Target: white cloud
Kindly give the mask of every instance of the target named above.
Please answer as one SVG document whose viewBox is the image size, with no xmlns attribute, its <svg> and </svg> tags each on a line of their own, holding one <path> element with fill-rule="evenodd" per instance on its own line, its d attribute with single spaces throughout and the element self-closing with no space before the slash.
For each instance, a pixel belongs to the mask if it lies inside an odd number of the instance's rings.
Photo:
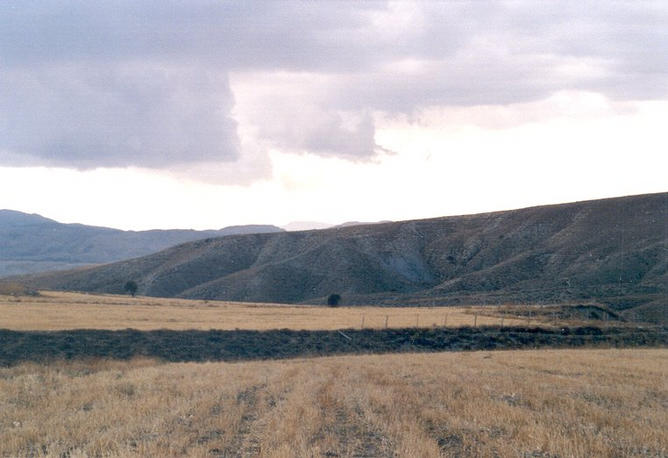
<svg viewBox="0 0 668 458">
<path fill-rule="evenodd" d="M 251 184 L 221 186 L 183 178 L 159 176 L 147 169 L 101 169 L 90 171 L 37 168 L 0 168 L 0 206 L 38 213 L 61 220 L 139 229 L 191 226 L 202 229 L 249 223 L 271 223 L 280 225 L 297 220 L 337 222 L 419 218 L 516 208 L 524 206 L 652 192 L 665 191 L 665 146 L 668 142 L 664 121 L 668 115 L 668 102 L 616 102 L 586 94 L 567 93 L 537 102 L 513 105 L 504 115 L 514 120 L 500 125 L 496 106 L 455 109 L 453 113 L 424 112 L 418 123 L 405 119 L 379 117 L 376 141 L 396 154 L 381 154 L 375 161 L 353 162 L 341 158 L 270 150 L 268 156 L 274 175 Z M 443 116 L 449 121 L 444 129 Z"/>
<path fill-rule="evenodd" d="M 0 4 L 0 167 L 0 206 L 40 212 L 67 220 L 136 227 L 181 226 L 183 221 L 201 228 L 248 222 L 286 223 L 291 220 L 359 220 L 411 218 L 661 190 L 668 88 L 668 34 L 668 8 L 664 2 L 560 3 L 512 2 L 236 2 L 197 1 L 170 4 L 122 1 L 110 3 L 54 2 Z M 134 199 L 136 207 L 129 211 L 121 202 Z"/>
<path fill-rule="evenodd" d="M 587 91 L 620 100 L 664 98 L 668 95 L 668 61 L 660 57 L 667 46 L 668 8 L 661 2 L 595 4 L 515 2 L 510 3 L 474 2 L 315 2 L 246 3 L 197 1 L 173 5 L 167 10 L 161 3 L 120 1 L 109 4 L 45 2 L 0 7 L 0 58 L 4 62 L 0 82 L 0 144 L 2 164 L 42 164 L 81 168 L 103 166 L 184 167 L 193 172 L 224 167 L 245 180 L 252 180 L 249 163 L 258 166 L 257 179 L 267 176 L 268 164 L 260 165 L 268 147 L 358 160 L 374 156 L 376 126 L 370 113 L 411 114 L 426 107 L 501 105 L 540 100 L 560 91 Z"/>
</svg>

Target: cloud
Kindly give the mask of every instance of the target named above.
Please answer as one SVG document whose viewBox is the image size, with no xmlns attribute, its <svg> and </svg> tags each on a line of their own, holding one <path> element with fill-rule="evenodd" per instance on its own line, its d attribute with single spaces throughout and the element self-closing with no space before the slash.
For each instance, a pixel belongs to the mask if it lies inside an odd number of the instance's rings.
<svg viewBox="0 0 668 458">
<path fill-rule="evenodd" d="M 358 160 L 373 158 L 378 149 L 375 140 L 377 113 L 410 115 L 435 107 L 501 106 L 545 99 L 561 91 L 583 91 L 602 95 L 613 100 L 660 99 L 668 97 L 668 34 L 668 8 L 664 2 L 560 3 L 512 2 L 193 2 L 122 1 L 101 3 L 46 1 L 3 1 L 0 17 L 0 164 L 45 164 L 79 168 L 129 166 L 208 171 L 206 180 L 251 179 L 268 174 L 268 148 Z M 212 173 L 222 166 L 230 172 Z"/>
<path fill-rule="evenodd" d="M 232 82 L 237 103 L 234 114 L 242 125 L 250 125 L 255 127 L 251 135 L 263 141 L 269 147 L 297 153 L 308 152 L 323 156 L 337 156 L 353 160 L 367 159 L 373 156 L 378 147 L 375 143 L 375 127 L 372 112 L 359 107 L 349 110 L 338 109 L 342 104 L 334 102 L 328 95 L 339 76 L 324 75 L 303 72 L 298 74 L 286 72 L 253 72 L 233 75 Z"/>
<path fill-rule="evenodd" d="M 125 62 L 103 65 L 65 64 L 49 66 L 37 72 L 20 69 L 0 72 L 0 101 L 6 109 L 0 120 L 0 136 L 4 149 L 24 154 L 28 161 L 40 161 L 47 165 L 83 168 L 126 166 L 158 167 L 192 162 L 215 161 L 230 162 L 239 155 L 235 121 L 228 116 L 233 102 L 226 75 L 154 63 Z"/>
</svg>

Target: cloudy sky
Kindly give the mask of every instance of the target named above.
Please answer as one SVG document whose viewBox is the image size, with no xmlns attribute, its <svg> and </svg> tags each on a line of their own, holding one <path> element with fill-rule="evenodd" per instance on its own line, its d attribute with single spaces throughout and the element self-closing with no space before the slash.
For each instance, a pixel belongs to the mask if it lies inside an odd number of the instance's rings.
<svg viewBox="0 0 668 458">
<path fill-rule="evenodd" d="M 664 2 L 501 2 L 187 1 L 55 1 L 3 0 L 0 4 L 0 207 L 38 213 L 58 220 L 133 229 L 183 227 L 216 228 L 234 224 L 267 223 L 281 225 L 297 220 L 337 222 L 422 218 L 668 190 L 668 4 Z"/>
</svg>

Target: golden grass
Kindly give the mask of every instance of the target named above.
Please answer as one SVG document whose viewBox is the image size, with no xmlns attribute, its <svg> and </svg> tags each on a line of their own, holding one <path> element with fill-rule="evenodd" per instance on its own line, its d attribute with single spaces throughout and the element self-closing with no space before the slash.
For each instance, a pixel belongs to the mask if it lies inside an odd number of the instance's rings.
<svg viewBox="0 0 668 458">
<path fill-rule="evenodd" d="M 63 292 L 43 292 L 38 297 L 22 297 L 0 296 L 0 328 L 23 330 L 105 329 L 110 330 L 131 328 L 140 330 L 163 329 L 183 330 L 188 329 L 256 330 L 281 329 L 318 330 L 356 328 L 383 328 L 387 325 L 392 328 L 411 327 L 493 325 L 501 324 L 501 318 L 494 315 L 497 307 L 357 307 L 343 307 L 303 306 L 139 297 L 111 295 L 98 295 Z M 507 317 L 503 319 L 503 325 L 527 325 L 527 319 Z M 532 324 L 540 323 L 534 318 Z"/>
<path fill-rule="evenodd" d="M 143 359 L 126 363 L 101 361 L 60 363 L 44 366 L 28 363 L 0 370 L 0 456 L 262 456 L 266 457 L 319 456 L 389 456 L 412 457 L 453 456 L 560 456 L 567 457 L 664 456 L 668 455 L 668 349 L 618 350 L 579 350 L 512 351 L 336 357 L 268 362 L 162 364 Z"/>
</svg>

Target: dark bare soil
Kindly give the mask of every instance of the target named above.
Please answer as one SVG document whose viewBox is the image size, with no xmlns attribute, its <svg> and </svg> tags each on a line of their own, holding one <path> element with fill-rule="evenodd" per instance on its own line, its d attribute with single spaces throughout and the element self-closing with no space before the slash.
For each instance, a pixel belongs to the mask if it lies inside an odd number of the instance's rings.
<svg viewBox="0 0 668 458">
<path fill-rule="evenodd" d="M 169 330 L 139 331 L 131 329 L 116 331 L 96 330 L 40 331 L 22 331 L 0 330 L 0 365 L 7 366 L 26 361 L 44 362 L 53 360 L 99 358 L 126 359 L 137 357 L 147 357 L 170 361 L 227 361 L 321 356 L 343 354 L 511 349 L 530 348 L 605 347 L 639 347 L 643 346 L 662 347 L 668 346 L 668 327 L 631 328 L 613 327 L 583 327 L 552 329 L 536 327 L 495 327 L 434 328 L 428 329 L 416 328 L 373 330 L 315 331 L 275 330 L 265 331 L 200 331 L 196 330 L 180 331 Z"/>
</svg>

